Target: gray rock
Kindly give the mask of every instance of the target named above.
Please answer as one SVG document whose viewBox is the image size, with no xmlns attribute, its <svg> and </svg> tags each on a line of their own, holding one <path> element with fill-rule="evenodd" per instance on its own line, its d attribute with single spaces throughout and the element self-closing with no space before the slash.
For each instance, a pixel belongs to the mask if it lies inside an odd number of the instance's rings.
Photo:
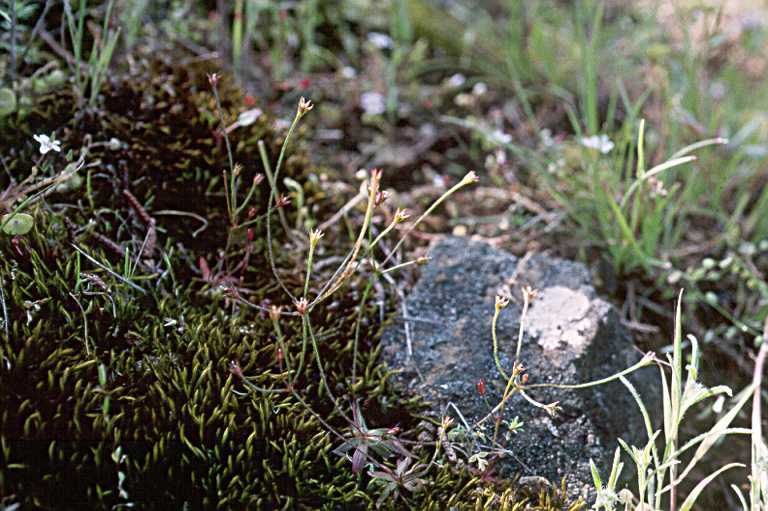
<svg viewBox="0 0 768 511">
<path fill-rule="evenodd" d="M 453 402 L 469 425 L 486 416 L 499 401 L 505 383 L 495 367 L 492 350 L 491 323 L 496 295 L 501 292 L 513 296 L 509 306 L 501 312 L 497 328 L 502 366 L 509 375 L 514 358 L 522 306 L 521 286 L 529 285 L 538 291 L 526 320 L 521 358 L 531 383 L 579 383 L 604 378 L 631 366 L 641 358 L 613 306 L 596 296 L 586 268 L 582 264 L 538 255 L 522 260 L 482 242 L 450 237 L 437 243 L 431 250 L 432 261 L 423 268 L 422 275 L 406 300 L 413 357 L 408 359 L 403 320 L 394 323 L 384 333 L 383 357 L 392 368 L 402 370 L 393 378 L 402 391 L 420 396 L 434 403 L 435 415 L 450 414 L 461 424 L 458 414 L 447 404 Z M 565 477 L 572 495 L 588 495 L 591 481 L 588 460 L 593 458 L 604 474 L 609 471 L 617 436 L 639 445 L 644 435 L 643 422 L 632 397 L 619 381 L 583 390 L 531 389 L 529 395 L 543 404 L 558 401 L 561 409 L 554 418 L 516 394 L 507 403 L 504 419 L 519 418 L 524 428 L 502 442 L 511 453 L 495 464 L 496 475 L 547 479 L 556 485 Z M 646 400 L 655 373 L 646 368 L 630 378 Z M 487 388 L 485 399 L 479 395 L 476 385 L 483 378 Z M 494 420 L 488 420 L 485 433 L 492 436 Z"/>
</svg>

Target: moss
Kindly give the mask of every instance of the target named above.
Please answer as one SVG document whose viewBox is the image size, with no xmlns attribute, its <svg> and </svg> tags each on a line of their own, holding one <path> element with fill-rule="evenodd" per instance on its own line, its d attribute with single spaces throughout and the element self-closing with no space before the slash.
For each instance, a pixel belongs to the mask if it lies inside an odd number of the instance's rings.
<svg viewBox="0 0 768 511">
<path fill-rule="evenodd" d="M 8 171 L 20 181 L 34 153 L 28 126 L 58 128 L 65 148 L 118 138 L 119 145 L 95 147 L 88 156 L 90 195 L 82 189 L 52 197 L 48 206 L 35 208 L 36 228 L 14 247 L 8 237 L 1 239 L 3 286 L 9 317 L 9 334 L 0 345 L 0 385 L 4 390 L 0 396 L 0 493 L 36 507 L 52 509 L 91 507 L 99 509 L 134 500 L 141 508 L 228 507 L 318 506 L 325 501 L 344 502 L 355 485 L 341 458 L 331 454 L 332 442 L 326 430 L 288 395 L 249 395 L 229 370 L 230 361 L 238 361 L 247 375 L 257 375 L 254 382 L 267 387 L 281 385 L 271 322 L 247 309 L 234 309 L 217 287 L 196 278 L 198 256 L 216 261 L 226 242 L 225 211 L 219 172 L 226 164 L 225 148 L 212 137 L 216 123 L 204 69 L 189 70 L 155 59 L 142 59 L 131 75 L 112 82 L 101 110 L 78 114 L 65 94 L 49 96 L 22 126 L 10 126 L 2 135 L 12 156 Z M 200 223 L 186 217 L 157 217 L 164 261 L 146 262 L 136 282 L 144 292 L 129 286 L 79 254 L 73 244 L 118 274 L 124 274 L 123 262 L 104 238 L 129 254 L 138 252 L 146 230 L 120 192 L 128 188 L 150 212 L 171 209 L 198 214 L 211 224 L 197 239 L 191 235 Z M 274 155 L 281 138 L 266 119 L 232 134 L 236 160 L 244 164 L 246 176 L 255 172 L 256 141 L 267 140 Z M 257 303 L 270 295 L 272 278 L 263 259 L 264 243 L 257 240 L 244 280 Z M 238 91 L 224 86 L 226 117 L 234 119 L 241 102 Z M 352 328 L 353 319 L 340 315 L 327 322 L 318 334 Z M 302 157 L 289 157 L 286 174 L 301 181 L 305 164 Z M 316 380 L 302 381 L 307 396 L 318 396 Z M 124 472 L 126 497 L 118 495 L 118 472 Z M 261 189 L 255 207 L 265 210 L 266 189 Z M 344 351 L 341 340 L 327 343 L 328 351 Z M 345 357 L 329 366 L 331 374 L 339 373 Z M 116 462 L 111 455 L 119 446 L 126 459 Z"/>
<path fill-rule="evenodd" d="M 60 192 L 32 208 L 36 225 L 25 238 L 0 238 L 2 289 L 8 316 L 7 333 L 0 336 L 0 495 L 31 509 L 107 509 L 133 502 L 140 509 L 350 509 L 375 506 L 377 486 L 367 475 L 353 475 L 347 460 L 331 452 L 339 444 L 322 422 L 290 394 L 251 392 L 231 370 L 234 360 L 251 383 L 270 390 L 285 390 L 286 380 L 272 323 L 262 312 L 239 304 L 233 295 L 251 304 L 284 303 L 267 263 L 264 222 L 254 225 L 255 236 L 248 249 L 243 232 L 228 240 L 221 171 L 228 164 L 224 144 L 214 136 L 217 120 L 204 65 L 173 65 L 170 57 L 140 55 L 127 75 L 117 76 L 105 87 L 101 109 L 79 112 L 65 91 L 47 95 L 26 117 L 10 119 L 0 132 L 8 173 L 18 183 L 37 156 L 30 135 L 56 129 L 64 148 L 90 147 L 80 187 Z M 398 424 L 416 438 L 418 403 L 404 401 L 386 386 L 387 370 L 377 362 L 380 328 L 372 307 L 364 315 L 358 364 L 361 379 L 348 397 L 357 309 L 365 282 L 356 277 L 335 299 L 312 313 L 330 386 L 337 395 L 360 400 L 370 426 Z M 432 473 L 425 490 L 390 503 L 397 508 L 409 504 L 419 509 L 523 509 L 528 500 L 513 491 L 511 482 L 489 482 L 447 463 Z M 264 139 L 273 157 L 282 141 L 270 117 L 262 116 L 254 125 L 232 131 L 235 160 L 243 164 L 245 184 L 257 173 L 257 142 Z M 324 420 L 341 431 L 347 427 L 320 386 L 320 377 L 310 362 L 295 388 Z M 284 174 L 299 182 L 309 207 L 333 202 L 309 178 L 307 159 L 301 150 L 291 150 Z M 157 221 L 157 249 L 152 257 L 134 258 L 145 244 L 148 227 L 123 191 L 129 190 Z M 283 274 L 289 287 L 302 287 L 304 253 L 278 253 L 280 268 L 303 268 Z M 297 318 L 280 319 L 288 354 L 295 357 L 301 349 L 301 325 Z M 222 92 L 226 120 L 233 121 L 242 105 L 241 93 L 225 81 Z M 267 188 L 256 192 L 256 213 L 266 211 Z M 335 239 L 327 239 L 327 247 L 343 247 L 344 228 Z M 537 509 L 563 509 L 565 504 L 553 502 Z M 200 221 L 189 213 L 205 219 L 209 226 L 199 234 Z M 343 250 L 328 248 L 325 258 Z"/>
</svg>

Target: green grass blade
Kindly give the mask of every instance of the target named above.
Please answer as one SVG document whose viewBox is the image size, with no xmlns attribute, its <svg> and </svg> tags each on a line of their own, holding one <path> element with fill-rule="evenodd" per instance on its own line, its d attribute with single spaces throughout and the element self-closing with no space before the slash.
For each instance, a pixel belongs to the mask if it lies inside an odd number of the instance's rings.
<svg viewBox="0 0 768 511">
<path fill-rule="evenodd" d="M 740 463 L 739 463 L 732 463 L 722 467 L 705 478 L 696 485 L 696 486 L 686 498 L 680 508 L 680 511 L 690 511 L 699 495 L 712 480 L 722 473 L 730 469 L 738 467 L 742 468 L 746 466 Z"/>
</svg>

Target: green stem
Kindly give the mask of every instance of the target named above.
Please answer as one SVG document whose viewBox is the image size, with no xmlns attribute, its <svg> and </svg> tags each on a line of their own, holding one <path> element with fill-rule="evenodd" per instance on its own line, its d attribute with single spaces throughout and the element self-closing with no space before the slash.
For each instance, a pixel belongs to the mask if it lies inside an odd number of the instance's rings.
<svg viewBox="0 0 768 511">
<path fill-rule="evenodd" d="M 509 378 L 503 369 L 501 363 L 498 353 L 497 325 L 497 321 L 501 311 L 501 307 L 496 307 L 495 310 L 492 321 L 492 329 L 493 351 L 494 360 L 497 368 L 500 374 L 504 379 L 509 380 Z"/>
<path fill-rule="evenodd" d="M 413 260 L 402 263 L 382 271 L 380 272 L 383 274 L 392 272 L 403 268 L 414 264 L 418 264 L 420 260 L 416 259 L 418 260 Z"/>
<path fill-rule="evenodd" d="M 303 369 L 305 361 L 307 344 L 308 344 L 308 337 L 307 326 L 305 316 L 302 319 L 302 345 L 300 354 L 299 359 L 299 364 L 296 372 L 294 376 L 291 381 L 293 384 L 297 381 Z"/>
<path fill-rule="evenodd" d="M 548 388 L 571 389 L 582 389 L 600 385 L 610 382 L 644 367 L 652 364 L 655 359 L 655 355 L 651 352 L 645 354 L 640 361 L 628 368 L 620 372 L 602 379 L 592 381 L 580 384 L 552 384 L 546 383 L 526 385 L 525 389 L 536 388 Z"/>
<path fill-rule="evenodd" d="M 452 187 L 442 195 L 415 221 L 411 224 L 390 253 L 381 264 L 383 266 L 397 251 L 404 242 L 407 236 L 428 216 L 443 202 L 454 193 L 463 187 L 475 181 L 465 178 Z"/>
<path fill-rule="evenodd" d="M 351 387 L 354 395 L 357 376 L 357 365 L 358 351 L 360 332 L 363 314 L 368 297 L 373 285 L 373 280 L 369 280 L 365 288 L 359 305 L 355 328 L 355 335 L 353 343 L 352 379 L 352 383 Z"/>
<path fill-rule="evenodd" d="M 336 409 L 339 409 L 336 399 L 332 393 L 328 384 L 319 349 L 318 343 L 311 325 L 308 315 L 305 315 L 304 318 L 308 328 L 313 349 L 317 366 L 320 373 L 322 383 L 329 398 L 334 404 Z"/>
<path fill-rule="evenodd" d="M 308 249 L 307 267 L 304 286 L 303 296 L 305 299 L 307 298 L 310 279 L 312 270 L 313 258 L 314 251 L 315 247 L 314 243 L 310 240 L 309 251 Z"/>
</svg>

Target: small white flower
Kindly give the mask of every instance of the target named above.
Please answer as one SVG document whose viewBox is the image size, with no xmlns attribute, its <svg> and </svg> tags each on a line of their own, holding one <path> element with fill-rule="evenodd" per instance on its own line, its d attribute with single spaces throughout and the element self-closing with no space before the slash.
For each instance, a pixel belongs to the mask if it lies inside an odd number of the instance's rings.
<svg viewBox="0 0 768 511">
<path fill-rule="evenodd" d="M 375 92 L 366 92 L 362 94 L 361 93 L 360 102 L 365 114 L 370 115 L 380 115 L 384 113 L 386 109 L 385 100 L 382 94 Z"/>
<path fill-rule="evenodd" d="M 464 93 L 460 93 L 455 96 L 454 101 L 455 104 L 460 107 L 467 107 L 472 106 L 475 102 L 475 97 L 470 94 Z"/>
<path fill-rule="evenodd" d="M 39 152 L 44 155 L 52 150 L 56 152 L 60 152 L 61 150 L 60 142 L 55 139 L 55 136 L 50 137 L 46 135 L 43 134 L 39 135 L 33 135 L 34 140 L 40 144 Z"/>
<path fill-rule="evenodd" d="M 490 135 L 490 140 L 494 143 L 498 145 L 503 145 L 511 143 L 512 139 L 512 136 L 500 130 L 494 130 Z"/>
<path fill-rule="evenodd" d="M 370 32 L 367 37 L 368 42 L 377 48 L 382 49 L 388 49 L 392 48 L 394 44 L 392 39 L 387 35 L 383 33 L 375 32 Z"/>
<path fill-rule="evenodd" d="M 592 149 L 598 150 L 602 154 L 606 154 L 610 152 L 614 147 L 614 143 L 609 139 L 607 135 L 603 134 L 599 135 L 595 135 L 588 137 L 583 137 L 581 140 L 581 144 L 586 147 Z"/>
<path fill-rule="evenodd" d="M 479 82 L 474 85 L 472 90 L 472 94 L 476 96 L 481 96 L 487 93 L 488 89 L 487 85 L 483 82 Z"/>
<path fill-rule="evenodd" d="M 543 146 L 548 148 L 554 146 L 555 142 L 552 136 L 551 130 L 546 128 L 540 131 L 541 142 Z"/>
<path fill-rule="evenodd" d="M 447 82 L 449 86 L 454 87 L 456 88 L 461 86 L 465 83 L 466 79 L 464 75 L 460 73 L 456 73 L 449 78 Z"/>
<path fill-rule="evenodd" d="M 261 116 L 263 112 L 260 108 L 255 108 L 243 112 L 238 115 L 237 122 L 238 126 L 243 127 L 248 126 L 252 124 Z"/>
<path fill-rule="evenodd" d="M 354 67 L 348 66 L 346 66 L 341 69 L 341 74 L 343 78 L 347 79 L 351 79 L 356 77 L 357 76 L 357 72 Z"/>
</svg>

